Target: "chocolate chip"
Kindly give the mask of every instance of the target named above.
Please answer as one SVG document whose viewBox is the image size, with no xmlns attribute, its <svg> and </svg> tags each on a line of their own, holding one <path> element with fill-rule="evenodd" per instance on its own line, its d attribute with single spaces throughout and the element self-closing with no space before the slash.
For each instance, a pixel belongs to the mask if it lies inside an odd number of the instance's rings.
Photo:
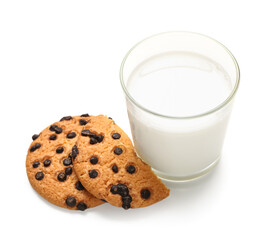
<svg viewBox="0 0 267 240">
<path fill-rule="evenodd" d="M 49 129 L 51 131 L 55 131 L 55 128 L 59 127 L 56 125 L 51 125 Z"/>
<path fill-rule="evenodd" d="M 74 207 L 76 204 L 76 199 L 74 197 L 70 196 L 71 197 L 67 197 L 66 202 L 66 204 L 70 207 Z"/>
<path fill-rule="evenodd" d="M 41 144 L 37 143 L 30 148 L 30 152 L 34 152 L 36 150 L 41 147 Z"/>
<path fill-rule="evenodd" d="M 97 143 L 98 142 L 97 139 L 94 138 L 90 138 L 90 144 L 92 144 L 92 145 Z"/>
<path fill-rule="evenodd" d="M 66 174 L 62 172 L 58 174 L 57 179 L 62 182 L 66 180 Z"/>
<path fill-rule="evenodd" d="M 102 142 L 104 138 L 104 136 L 100 134 L 101 135 L 96 135 L 96 137 L 95 137 L 98 143 Z"/>
<path fill-rule="evenodd" d="M 115 154 L 118 155 L 122 154 L 123 151 L 122 148 L 118 147 L 116 147 L 114 151 Z"/>
<path fill-rule="evenodd" d="M 72 164 L 72 159 L 70 158 L 66 158 L 63 160 L 63 164 L 66 166 L 68 166 Z"/>
<path fill-rule="evenodd" d="M 118 194 L 118 189 L 117 185 L 113 185 L 110 190 L 110 192 L 114 194 Z"/>
<path fill-rule="evenodd" d="M 59 134 L 63 131 L 62 128 L 58 128 L 54 131 L 58 134 Z"/>
<path fill-rule="evenodd" d="M 120 194 L 123 198 L 123 196 L 127 196 L 129 193 L 128 187 L 126 185 L 122 184 L 118 184 L 118 194 Z"/>
<path fill-rule="evenodd" d="M 32 164 L 33 168 L 37 168 L 40 164 L 40 163 L 41 162 L 37 161 Z"/>
<path fill-rule="evenodd" d="M 118 168 L 116 164 L 115 163 L 112 167 L 112 171 L 115 173 L 118 173 Z"/>
<path fill-rule="evenodd" d="M 130 204 L 132 201 L 132 197 L 129 195 L 122 197 L 122 202 L 126 204 Z"/>
<path fill-rule="evenodd" d="M 79 152 L 77 147 L 75 144 L 72 149 L 72 155 L 71 153 L 72 156 L 73 161 L 77 156 Z"/>
<path fill-rule="evenodd" d="M 62 128 L 61 128 L 56 125 L 51 125 L 49 129 L 51 131 L 53 131 L 57 133 L 58 134 L 59 134 L 63 131 Z"/>
<path fill-rule="evenodd" d="M 151 194 L 149 190 L 147 189 L 143 189 L 141 192 L 141 197 L 144 199 L 149 199 L 149 198 Z"/>
<path fill-rule="evenodd" d="M 123 184 L 119 183 L 120 184 L 114 185 L 112 186 L 110 190 L 113 194 L 118 194 L 122 196 L 122 197 L 125 196 L 129 195 L 129 191 L 127 186 Z"/>
<path fill-rule="evenodd" d="M 98 172 L 95 170 L 90 170 L 89 173 L 89 177 L 92 178 L 96 178 L 98 176 Z"/>
<path fill-rule="evenodd" d="M 64 148 L 60 146 L 60 148 L 59 146 L 56 150 L 56 153 L 62 153 L 64 150 Z"/>
<path fill-rule="evenodd" d="M 85 129 L 81 131 L 81 135 L 84 136 L 89 136 L 90 135 L 90 131 L 87 129 Z"/>
<path fill-rule="evenodd" d="M 84 190 L 84 188 L 80 181 L 79 181 L 75 184 L 75 188 L 78 190 Z"/>
<path fill-rule="evenodd" d="M 66 168 L 65 169 L 65 174 L 67 175 L 71 175 L 72 173 L 72 167 L 68 167 Z"/>
<path fill-rule="evenodd" d="M 133 165 L 129 165 L 129 167 L 128 165 L 126 169 L 127 171 L 127 172 L 131 174 L 135 173 L 135 167 Z"/>
<path fill-rule="evenodd" d="M 91 139 L 91 137 L 96 138 L 97 135 L 89 130 L 87 129 L 85 129 L 81 131 L 81 135 L 84 136 L 90 137 Z"/>
<path fill-rule="evenodd" d="M 44 176 L 43 172 L 37 172 L 35 176 L 36 180 L 41 180 L 45 177 Z"/>
<path fill-rule="evenodd" d="M 85 125 L 89 122 L 84 119 L 80 119 L 79 121 L 80 125 Z"/>
<path fill-rule="evenodd" d="M 112 120 L 114 120 L 110 117 L 107 118 Z"/>
<path fill-rule="evenodd" d="M 57 135 L 55 134 L 54 134 L 50 136 L 49 139 L 50 140 L 56 140 L 57 139 Z"/>
<path fill-rule="evenodd" d="M 46 160 L 45 159 L 43 163 L 44 165 L 46 167 L 50 166 L 51 162 L 51 160 L 47 159 Z"/>
<path fill-rule="evenodd" d="M 88 114 L 82 114 L 81 117 L 87 117 L 91 116 L 87 113 Z"/>
<path fill-rule="evenodd" d="M 90 132 L 89 135 L 90 139 L 91 137 L 96 138 L 97 138 L 97 134 L 96 134 L 92 132 Z"/>
<path fill-rule="evenodd" d="M 32 139 L 33 141 L 37 139 L 40 135 L 38 134 L 34 134 L 32 137 Z"/>
<path fill-rule="evenodd" d="M 108 202 L 104 199 L 100 199 L 101 201 L 106 202 Z"/>
<path fill-rule="evenodd" d="M 96 138 L 97 138 L 97 134 L 94 133 L 90 131 L 89 135 L 90 139 L 91 137 Z"/>
<path fill-rule="evenodd" d="M 112 138 L 116 140 L 119 139 L 120 139 L 121 135 L 118 133 L 114 133 L 113 135 L 112 133 Z"/>
<path fill-rule="evenodd" d="M 77 209 L 83 211 L 87 209 L 87 205 L 85 203 L 81 202 L 80 201 L 77 205 Z"/>
<path fill-rule="evenodd" d="M 93 165 L 98 163 L 98 158 L 95 156 L 94 156 L 90 158 L 90 163 L 93 164 Z"/>
<path fill-rule="evenodd" d="M 76 133 L 74 132 L 69 133 L 67 134 L 67 138 L 71 139 L 76 137 Z"/>
<path fill-rule="evenodd" d="M 122 207 L 127 210 L 128 209 L 131 207 L 130 204 L 132 202 L 132 198 L 129 194 L 129 190 L 127 186 L 123 184 L 119 183 L 120 184 L 114 185 L 110 188 L 111 193 L 115 194 L 119 194 L 122 198 Z"/>
<path fill-rule="evenodd" d="M 123 201 L 122 207 L 126 210 L 127 210 L 131 207 L 130 203 L 132 202 L 132 197 L 128 195 L 129 196 L 122 197 L 122 203 Z"/>
<path fill-rule="evenodd" d="M 69 120 L 73 119 L 72 118 L 71 116 L 66 116 L 62 118 L 61 117 L 60 121 Z"/>
</svg>

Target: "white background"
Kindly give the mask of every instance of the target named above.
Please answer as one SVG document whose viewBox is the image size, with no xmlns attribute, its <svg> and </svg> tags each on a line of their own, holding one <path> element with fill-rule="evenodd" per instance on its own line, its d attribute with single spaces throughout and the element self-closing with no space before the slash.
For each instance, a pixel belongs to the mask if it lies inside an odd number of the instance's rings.
<svg viewBox="0 0 267 240">
<path fill-rule="evenodd" d="M 265 1 L 218 1 L 214 0 L 190 1 L 149 0 L 119 1 L 115 0 L 103 1 L 55 1 L 23 1 L 1 0 L 0 5 L 0 90 L 1 120 L 0 219 L 0 239 L 151 239 L 156 237 L 166 239 L 267 239 L 267 161 L 266 157 L 267 101 L 266 57 L 267 53 L 267 17 Z M 150 35 L 171 30 L 184 30 L 198 32 L 213 37 L 227 46 L 235 56 L 241 68 L 241 80 L 227 134 L 222 161 L 212 173 L 196 182 L 171 186 L 171 194 L 169 198 L 150 207 L 126 211 L 106 204 L 84 212 L 75 212 L 55 207 L 37 195 L 28 182 L 25 169 L 25 158 L 32 134 L 39 132 L 48 125 L 66 115 L 77 115 L 84 113 L 110 115 L 130 136 L 130 131 L 123 94 L 119 82 L 119 69 L 122 59 L 128 50 L 137 42 Z"/>
</svg>

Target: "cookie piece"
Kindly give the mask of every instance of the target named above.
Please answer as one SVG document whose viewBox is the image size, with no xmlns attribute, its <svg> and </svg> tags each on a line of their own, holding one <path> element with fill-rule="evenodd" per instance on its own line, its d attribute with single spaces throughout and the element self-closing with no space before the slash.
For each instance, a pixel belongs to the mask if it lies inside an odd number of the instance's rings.
<svg viewBox="0 0 267 240">
<path fill-rule="evenodd" d="M 34 135 L 33 140 L 34 140 L 29 148 L 26 161 L 27 174 L 32 187 L 43 197 L 52 203 L 58 206 L 74 210 L 84 210 L 102 204 L 103 202 L 95 197 L 83 188 L 82 184 L 79 181 L 73 169 L 73 163 L 72 150 L 76 143 L 80 132 L 90 121 L 90 117 L 73 117 L 67 116 L 43 130 L 38 136 Z"/>
<path fill-rule="evenodd" d="M 113 120 L 102 115 L 91 118 L 90 124 L 85 126 L 85 128 L 78 138 L 77 144 L 77 155 L 73 162 L 75 171 L 80 181 L 85 188 L 99 199 L 103 199 L 111 204 L 125 209 L 132 208 L 136 208 L 148 206 L 157 202 L 165 198 L 169 195 L 169 190 L 165 186 L 152 171 L 150 166 L 141 161 L 137 156 L 131 141 L 127 135 L 115 124 Z M 98 136 L 102 136 L 100 142 L 91 141 L 98 138 Z"/>
</svg>

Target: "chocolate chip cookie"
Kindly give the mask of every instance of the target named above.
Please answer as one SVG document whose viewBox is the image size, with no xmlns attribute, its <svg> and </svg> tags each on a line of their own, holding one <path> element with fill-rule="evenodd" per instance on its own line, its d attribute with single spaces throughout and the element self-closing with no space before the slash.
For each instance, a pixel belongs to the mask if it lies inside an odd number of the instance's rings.
<svg viewBox="0 0 267 240">
<path fill-rule="evenodd" d="M 115 124 L 113 120 L 103 115 L 90 118 L 90 124 L 85 126 L 79 135 L 78 140 L 72 151 L 73 163 L 75 171 L 82 185 L 91 193 L 98 198 L 106 201 L 115 206 L 122 207 L 125 209 L 144 207 L 155 203 L 165 198 L 169 195 L 169 190 L 157 177 L 152 171 L 150 167 L 137 157 L 131 141 L 124 131 Z"/>
<path fill-rule="evenodd" d="M 103 202 L 95 197 L 86 190 L 78 179 L 73 169 L 73 161 L 75 150 L 73 152 L 72 150 L 76 143 L 79 135 L 86 126 L 90 124 L 91 118 L 88 114 L 83 114 L 83 115 L 76 117 L 67 116 L 43 130 L 40 134 L 36 134 L 32 136 L 33 141 L 29 148 L 26 161 L 27 174 L 32 187 L 43 197 L 55 205 L 65 208 L 76 210 L 84 210 L 102 204 Z"/>
</svg>

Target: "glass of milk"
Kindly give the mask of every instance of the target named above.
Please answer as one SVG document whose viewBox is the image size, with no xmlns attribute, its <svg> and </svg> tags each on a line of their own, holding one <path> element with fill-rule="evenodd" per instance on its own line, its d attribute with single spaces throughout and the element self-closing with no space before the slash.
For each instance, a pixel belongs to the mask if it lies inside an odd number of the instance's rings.
<svg viewBox="0 0 267 240">
<path fill-rule="evenodd" d="M 233 104 L 234 97 L 238 88 L 240 76 L 238 64 L 233 56 L 227 48 L 217 41 L 204 35 L 187 32 L 168 32 L 152 36 L 136 44 L 127 54 L 122 63 L 120 73 L 121 84 L 126 97 L 127 108 L 133 139 L 137 154 L 141 157 L 144 162 L 148 163 L 160 178 L 175 181 L 186 181 L 202 176 L 212 169 L 220 159 L 225 135 Z"/>
</svg>

